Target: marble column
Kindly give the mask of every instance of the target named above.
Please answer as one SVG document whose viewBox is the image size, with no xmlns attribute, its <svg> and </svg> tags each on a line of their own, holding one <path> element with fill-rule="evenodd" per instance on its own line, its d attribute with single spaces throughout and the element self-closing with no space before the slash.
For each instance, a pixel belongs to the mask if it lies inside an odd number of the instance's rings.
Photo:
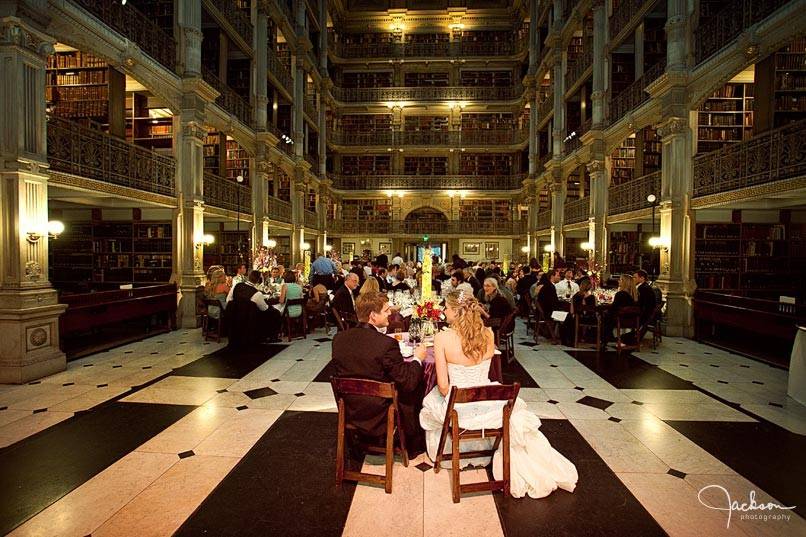
<svg viewBox="0 0 806 537">
<path fill-rule="evenodd" d="M 254 68 L 255 90 L 255 113 L 256 131 L 261 132 L 267 129 L 268 107 L 267 55 L 266 51 L 268 47 L 268 18 L 267 6 L 263 3 L 258 3 L 254 36 L 255 44 L 254 43 L 255 56 Z M 253 245 L 259 245 L 260 243 L 253 243 Z"/>
<path fill-rule="evenodd" d="M 252 196 L 252 232 L 251 243 L 254 250 L 267 242 L 269 236 L 268 185 L 272 165 L 269 159 L 270 150 L 267 146 L 268 141 L 258 139 L 254 169 L 254 178 L 251 182 Z"/>
<path fill-rule="evenodd" d="M 587 164 L 590 180 L 590 205 L 589 232 L 588 241 L 592 243 L 593 247 L 592 262 L 598 265 L 600 269 L 604 269 L 607 259 L 608 237 L 606 226 L 606 221 L 608 202 L 609 182 L 604 160 L 594 160 Z"/>
<path fill-rule="evenodd" d="M 33 22 L 27 22 L 25 13 L 12 13 L 17 17 L 0 20 L 0 137 L 0 267 L 0 331 L 3 335 L 0 347 L 0 383 L 22 383 L 64 370 L 66 366 L 66 358 L 59 346 L 59 317 L 67 307 L 58 303 L 57 293 L 48 280 L 48 187 L 45 103 L 44 99 L 46 56 L 53 52 L 52 40 Z M 11 10 L 16 9 L 12 1 Z"/>
<path fill-rule="evenodd" d="M 592 91 L 591 96 L 592 110 L 591 121 L 593 128 L 602 125 L 605 117 L 605 99 L 606 61 L 605 46 L 607 38 L 607 22 L 606 11 L 603 0 L 596 0 L 593 4 L 593 16 L 594 22 L 593 45 L 592 84 Z"/>
<path fill-rule="evenodd" d="M 560 252 L 564 256 L 564 235 L 563 231 L 564 219 L 564 205 L 567 194 L 567 183 L 560 178 L 554 177 L 550 185 L 551 203 L 551 225 L 550 229 L 551 235 L 551 243 L 554 247 L 554 251 Z"/>
<path fill-rule="evenodd" d="M 295 176 L 291 184 L 292 220 L 291 251 L 291 258 L 295 264 L 297 262 L 302 262 L 302 254 L 301 243 L 304 242 L 304 216 L 305 200 L 307 193 L 308 186 L 304 179 L 304 168 L 300 167 L 295 168 Z"/>
<path fill-rule="evenodd" d="M 660 206 L 660 235 L 667 247 L 660 250 L 660 275 L 658 282 L 664 292 L 667 303 L 666 317 L 668 334 L 674 336 L 693 336 L 692 299 L 696 285 L 693 278 L 695 217 L 691 204 L 693 188 L 692 127 L 686 118 L 672 117 L 665 120 L 657 128 L 662 141 L 661 191 Z"/>
<path fill-rule="evenodd" d="M 183 76 L 201 76 L 201 47 L 203 36 L 201 29 L 201 18 L 202 10 L 201 3 L 196 0 L 177 0 L 176 5 L 176 18 L 179 29 L 178 38 L 178 72 Z"/>
<path fill-rule="evenodd" d="M 304 99 L 305 73 L 301 57 L 295 57 L 294 80 L 294 101 L 292 109 L 292 118 L 294 149 L 294 154 L 298 159 L 302 159 L 304 155 L 304 140 L 305 136 L 304 131 Z"/>
</svg>

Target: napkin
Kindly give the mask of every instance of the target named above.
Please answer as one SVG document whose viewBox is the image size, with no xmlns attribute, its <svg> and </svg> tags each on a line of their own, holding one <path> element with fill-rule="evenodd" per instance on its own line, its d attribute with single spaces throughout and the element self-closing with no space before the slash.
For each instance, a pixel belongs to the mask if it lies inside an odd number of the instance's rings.
<svg viewBox="0 0 806 537">
<path fill-rule="evenodd" d="M 568 312 L 562 311 L 553 311 L 551 315 L 551 318 L 556 321 L 560 322 L 564 322 L 565 321 L 567 316 L 568 316 Z"/>
<path fill-rule="evenodd" d="M 403 309 L 400 311 L 401 316 L 405 317 L 409 317 L 411 316 L 413 312 L 413 308 L 412 307 L 408 307 Z"/>
</svg>

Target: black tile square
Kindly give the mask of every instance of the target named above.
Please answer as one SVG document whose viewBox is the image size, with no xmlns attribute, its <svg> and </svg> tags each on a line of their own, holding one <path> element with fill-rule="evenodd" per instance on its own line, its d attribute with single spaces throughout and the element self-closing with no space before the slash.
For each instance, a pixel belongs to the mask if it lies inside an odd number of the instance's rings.
<svg viewBox="0 0 806 537">
<path fill-rule="evenodd" d="M 237 406 L 236 409 L 240 411 L 248 408 L 248 406 L 244 405 L 240 405 L 242 406 Z"/>
<path fill-rule="evenodd" d="M 680 366 L 685 367 L 690 367 L 686 364 L 681 363 L 680 365 L 679 363 Z"/>
<path fill-rule="evenodd" d="M 728 384 L 728 382 L 726 381 L 721 380 L 717 380 L 718 383 L 724 384 Z"/>
<path fill-rule="evenodd" d="M 632 401 L 632 404 L 637 405 L 643 405 L 643 402 L 637 401 Z"/>
<path fill-rule="evenodd" d="M 710 355 L 713 353 L 709 352 L 704 352 L 705 355 Z"/>
<path fill-rule="evenodd" d="M 711 368 L 712 367 L 718 368 L 720 366 L 715 364 L 710 364 Z"/>
<path fill-rule="evenodd" d="M 683 355 L 687 353 L 680 351 L 678 351 L 678 354 L 683 354 Z"/>
<path fill-rule="evenodd" d="M 91 367 L 95 364 L 84 364 L 83 367 Z"/>
<path fill-rule="evenodd" d="M 764 385 L 764 383 L 760 381 L 752 381 L 753 384 L 762 385 Z"/>
<path fill-rule="evenodd" d="M 613 402 L 590 396 L 586 396 L 576 402 L 584 405 L 604 410 L 613 404 Z"/>
<path fill-rule="evenodd" d="M 103 384 L 99 384 L 95 387 L 99 388 L 108 387 L 108 384 L 106 383 L 101 383 Z"/>
<path fill-rule="evenodd" d="M 304 360 L 302 359 L 296 359 L 297 362 L 301 362 Z"/>
<path fill-rule="evenodd" d="M 433 468 L 434 467 L 425 462 L 422 462 L 415 466 L 415 467 L 420 470 L 420 471 L 425 472 Z"/>
<path fill-rule="evenodd" d="M 223 393 L 227 392 L 227 389 L 219 389 L 215 391 L 218 393 Z"/>
<path fill-rule="evenodd" d="M 135 351 L 130 350 L 123 352 L 126 354 L 130 354 L 134 352 Z"/>
<path fill-rule="evenodd" d="M 193 450 L 188 450 L 190 451 L 186 451 L 179 453 L 178 454 L 179 458 L 182 459 L 194 456 L 195 454 Z"/>
<path fill-rule="evenodd" d="M 147 370 L 147 369 L 151 369 L 153 367 L 151 366 L 143 366 L 142 369 Z"/>
<path fill-rule="evenodd" d="M 298 393 L 293 394 L 298 397 L 305 396 L 305 393 L 301 392 L 296 392 Z"/>
<path fill-rule="evenodd" d="M 750 368 L 750 366 L 748 365 L 740 364 L 739 368 L 740 367 L 745 368 Z"/>
<path fill-rule="evenodd" d="M 558 366 L 554 364 L 551 364 L 550 367 L 557 368 Z"/>
<path fill-rule="evenodd" d="M 278 393 L 272 389 L 268 387 L 250 390 L 243 392 L 246 395 L 251 399 L 256 399 L 275 395 Z"/>
<path fill-rule="evenodd" d="M 519 344 L 525 346 L 530 347 L 534 347 L 538 344 L 532 341 L 521 341 L 523 342 L 519 342 Z"/>
<path fill-rule="evenodd" d="M 0 411 L 6 410 L 9 408 L 6 406 L 2 406 L 1 408 L 0 406 Z"/>
<path fill-rule="evenodd" d="M 66 382 L 68 383 L 63 383 L 62 386 L 64 387 L 71 386 L 75 384 L 74 382 Z"/>
<path fill-rule="evenodd" d="M 773 402 L 769 402 L 769 405 L 772 406 L 779 408 L 783 408 L 783 405 L 778 403 Z"/>
<path fill-rule="evenodd" d="M 119 364 L 117 365 L 113 365 L 112 368 L 120 368 L 123 366 Z"/>
<path fill-rule="evenodd" d="M 670 468 L 667 472 L 667 474 L 683 479 L 685 478 L 687 474 L 683 472 Z"/>
<path fill-rule="evenodd" d="M 41 383 L 41 381 L 33 381 L 28 383 L 30 385 L 37 385 Z"/>
<path fill-rule="evenodd" d="M 551 399 L 547 401 L 548 403 L 553 404 L 557 404 L 560 402 Z"/>
<path fill-rule="evenodd" d="M 321 342 L 333 341 L 329 338 L 315 338 L 314 341 L 322 343 Z"/>
<path fill-rule="evenodd" d="M 230 378 L 238 379 L 242 378 L 281 351 L 285 349 L 286 345 L 257 345 L 240 350 L 236 350 L 229 347 L 225 347 L 189 363 L 175 370 L 173 375 L 201 377 Z"/>
<path fill-rule="evenodd" d="M 581 391 L 585 389 L 582 387 L 576 386 L 575 385 L 574 389 Z"/>
<path fill-rule="evenodd" d="M 620 423 L 622 420 L 618 418 L 612 416 L 608 418 L 608 420 L 616 423 Z"/>
<path fill-rule="evenodd" d="M 272 379 L 271 382 L 278 382 L 281 380 L 278 378 L 274 378 L 276 379 Z"/>
<path fill-rule="evenodd" d="M 39 408 L 41 409 L 37 409 L 33 410 L 33 414 L 42 413 L 47 411 L 47 408 Z"/>
<path fill-rule="evenodd" d="M 184 352 L 180 352 L 175 354 L 178 356 L 184 355 Z"/>
<path fill-rule="evenodd" d="M 152 355 L 156 355 L 160 353 L 157 351 L 152 352 L 150 354 Z"/>
</svg>

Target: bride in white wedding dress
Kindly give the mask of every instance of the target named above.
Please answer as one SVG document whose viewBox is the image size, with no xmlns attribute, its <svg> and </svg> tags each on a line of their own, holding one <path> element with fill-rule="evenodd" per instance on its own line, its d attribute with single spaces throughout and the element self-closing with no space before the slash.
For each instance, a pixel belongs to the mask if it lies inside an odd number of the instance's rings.
<svg viewBox="0 0 806 537">
<path fill-rule="evenodd" d="M 427 453 L 434 462 L 447 406 L 447 397 L 452 385 L 460 388 L 494 384 L 488 378 L 491 359 L 495 350 L 493 331 L 484 326 L 481 316 L 482 307 L 476 299 L 462 291 L 447 294 L 445 314 L 451 328 L 437 334 L 434 341 L 437 384 L 425 398 L 420 416 L 420 423 L 426 433 Z M 539 430 L 541 423 L 538 417 L 528 410 L 525 403 L 518 397 L 510 421 L 510 438 L 511 494 L 515 497 L 541 498 L 546 496 L 559 487 L 569 492 L 574 491 L 578 477 L 576 467 L 550 445 L 547 439 Z M 461 427 L 469 429 L 501 428 L 503 401 L 488 401 L 455 405 Z M 492 440 L 462 442 L 462 452 L 492 448 Z M 493 474 L 496 479 L 503 479 L 501 446 L 493 456 Z M 462 459 L 461 466 L 489 464 L 489 457 L 480 459 Z M 443 461 L 443 467 L 450 467 L 450 457 Z M 449 453 L 451 443 L 447 441 L 444 452 Z"/>
</svg>

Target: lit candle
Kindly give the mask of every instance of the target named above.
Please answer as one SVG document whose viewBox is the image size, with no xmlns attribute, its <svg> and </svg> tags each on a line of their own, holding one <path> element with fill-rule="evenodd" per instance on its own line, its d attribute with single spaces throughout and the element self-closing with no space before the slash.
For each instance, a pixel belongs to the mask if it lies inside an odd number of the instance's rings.
<svg viewBox="0 0 806 537">
<path fill-rule="evenodd" d="M 421 302 L 423 303 L 431 298 L 432 292 L 432 252 L 429 246 L 424 251 L 423 256 L 422 271 L 421 294 Z"/>
<path fill-rule="evenodd" d="M 304 254 L 304 271 L 305 281 L 310 281 L 309 274 L 310 276 L 311 262 L 310 250 L 305 249 Z"/>
</svg>

